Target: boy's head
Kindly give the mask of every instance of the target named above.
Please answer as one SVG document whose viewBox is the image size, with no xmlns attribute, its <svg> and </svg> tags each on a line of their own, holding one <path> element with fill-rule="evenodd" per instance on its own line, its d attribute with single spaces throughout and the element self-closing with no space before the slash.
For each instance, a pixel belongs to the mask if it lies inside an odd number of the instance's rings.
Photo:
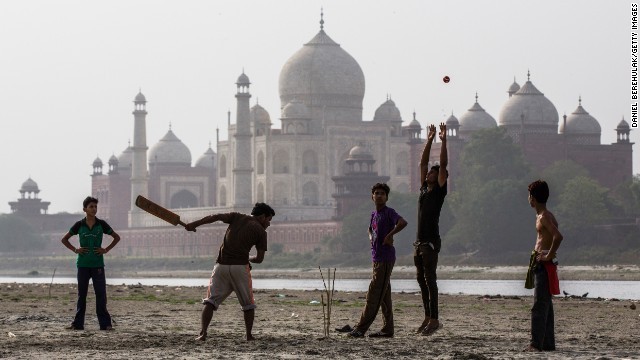
<svg viewBox="0 0 640 360">
<path fill-rule="evenodd" d="M 87 196 L 83 201 L 83 209 L 84 209 L 88 208 L 89 204 L 94 203 L 97 205 L 99 200 L 91 196 Z"/>
<path fill-rule="evenodd" d="M 427 173 L 426 179 L 427 183 L 435 184 L 438 180 L 440 168 L 440 165 L 433 165 Z M 446 174 L 448 178 L 448 170 Z"/>
<path fill-rule="evenodd" d="M 534 199 L 538 203 L 542 204 L 546 204 L 549 196 L 549 188 L 547 183 L 543 180 L 537 180 L 528 185 L 528 187 L 530 204 L 533 206 L 530 199 Z"/>
<path fill-rule="evenodd" d="M 388 185 L 384 183 L 376 183 L 376 184 L 372 186 L 371 190 L 372 196 L 372 200 L 377 204 L 384 204 L 387 202 L 389 193 L 390 193 L 390 189 Z"/>
<path fill-rule="evenodd" d="M 270 225 L 270 222 L 273 216 L 275 216 L 275 211 L 270 206 L 265 203 L 256 203 L 251 211 L 251 215 L 255 217 L 265 229 Z"/>
</svg>

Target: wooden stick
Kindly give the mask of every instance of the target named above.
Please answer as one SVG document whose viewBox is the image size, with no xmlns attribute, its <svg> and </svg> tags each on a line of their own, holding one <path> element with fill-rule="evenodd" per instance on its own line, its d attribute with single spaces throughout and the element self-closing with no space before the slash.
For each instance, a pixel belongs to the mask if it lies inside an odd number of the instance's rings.
<svg viewBox="0 0 640 360">
<path fill-rule="evenodd" d="M 51 289 L 52 285 L 56 270 L 56 269 L 55 267 L 52 275 L 51 283 L 50 283 L 48 295 L 50 299 L 51 296 Z"/>
</svg>

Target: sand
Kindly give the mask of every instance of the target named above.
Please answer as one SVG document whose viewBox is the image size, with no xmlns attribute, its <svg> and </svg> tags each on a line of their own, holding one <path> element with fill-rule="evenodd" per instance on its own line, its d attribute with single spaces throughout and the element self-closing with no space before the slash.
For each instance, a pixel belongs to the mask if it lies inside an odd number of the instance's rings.
<svg viewBox="0 0 640 360">
<path fill-rule="evenodd" d="M 108 286 L 109 309 L 114 320 L 114 331 L 100 331 L 95 316 L 95 301 L 90 288 L 85 331 L 64 330 L 72 320 L 75 309 L 76 285 L 0 284 L 0 358 L 33 359 L 76 359 L 99 358 L 122 359 L 320 359 L 348 358 L 353 359 L 410 358 L 433 359 L 507 359 L 552 358 L 605 359 L 640 358 L 640 303 L 629 301 L 599 301 L 592 299 L 558 298 L 554 300 L 556 323 L 557 351 L 538 354 L 522 353 L 529 339 L 531 297 L 492 297 L 440 295 L 442 329 L 428 338 L 413 333 L 422 317 L 419 293 L 393 294 L 396 336 L 390 339 L 350 338 L 333 331 L 329 338 L 323 338 L 323 322 L 322 307 L 311 302 L 320 300 L 321 291 L 297 291 L 281 290 L 255 291 L 257 307 L 253 342 L 244 342 L 244 329 L 241 310 L 233 294 L 214 315 L 209 331 L 209 338 L 205 343 L 193 341 L 199 330 L 201 306 L 199 300 L 207 290 L 203 287 L 131 286 Z M 354 325 L 363 307 L 364 293 L 336 292 L 332 313 L 331 329 L 347 324 Z M 377 318 L 370 330 L 375 331 L 381 328 L 381 320 Z"/>
</svg>

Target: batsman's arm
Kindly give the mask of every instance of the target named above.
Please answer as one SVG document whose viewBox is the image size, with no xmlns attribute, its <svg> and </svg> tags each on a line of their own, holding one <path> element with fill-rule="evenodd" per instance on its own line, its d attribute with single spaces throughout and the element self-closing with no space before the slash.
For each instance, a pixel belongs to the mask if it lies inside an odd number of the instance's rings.
<svg viewBox="0 0 640 360">
<path fill-rule="evenodd" d="M 189 223 L 185 225 L 185 229 L 188 231 L 196 231 L 196 228 L 202 225 L 212 223 L 218 221 L 223 220 L 222 214 L 216 214 L 212 215 L 206 216 L 199 220 Z"/>
</svg>

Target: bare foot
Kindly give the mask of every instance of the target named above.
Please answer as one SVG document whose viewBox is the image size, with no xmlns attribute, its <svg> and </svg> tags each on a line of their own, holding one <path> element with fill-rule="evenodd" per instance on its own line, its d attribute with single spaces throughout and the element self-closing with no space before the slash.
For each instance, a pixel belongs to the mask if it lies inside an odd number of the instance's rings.
<svg viewBox="0 0 640 360">
<path fill-rule="evenodd" d="M 207 337 L 207 333 L 202 333 L 194 340 L 199 341 L 205 341 Z"/>
<path fill-rule="evenodd" d="M 431 319 L 429 318 L 431 317 L 425 317 L 425 318 L 420 326 L 416 331 L 417 333 L 421 333 L 428 324 Z"/>
<path fill-rule="evenodd" d="M 250 334 L 249 333 L 246 337 L 246 341 L 253 341 L 257 339 L 255 338 Z"/>
</svg>

